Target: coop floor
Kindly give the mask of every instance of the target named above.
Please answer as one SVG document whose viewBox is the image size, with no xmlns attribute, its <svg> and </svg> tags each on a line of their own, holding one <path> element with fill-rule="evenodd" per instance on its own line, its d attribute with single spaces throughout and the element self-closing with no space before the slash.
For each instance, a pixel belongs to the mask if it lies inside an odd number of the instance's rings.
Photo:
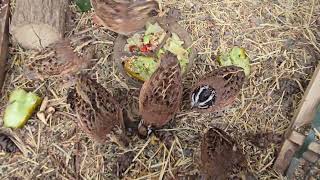
<svg viewBox="0 0 320 180">
<path fill-rule="evenodd" d="M 96 144 L 81 131 L 74 122 L 75 117 L 71 112 L 66 101 L 68 89 L 61 85 L 57 78 L 52 78 L 43 82 L 27 80 L 23 74 L 23 66 L 36 52 L 26 51 L 15 45 L 11 45 L 7 76 L 2 92 L 3 96 L 0 102 L 1 120 L 10 91 L 18 87 L 34 91 L 43 97 L 47 96 L 49 100 L 48 107 L 53 107 L 55 111 L 45 124 L 34 115 L 24 128 L 15 131 L 23 140 L 30 152 L 25 156 L 0 154 L 0 179 L 10 179 L 14 177 L 21 179 L 71 179 L 79 177 L 86 179 L 115 179 L 120 170 L 126 179 L 152 179 L 188 176 L 197 178 L 200 168 L 198 164 L 200 140 L 203 133 L 209 127 L 217 126 L 229 132 L 238 142 L 248 159 L 249 170 L 260 179 L 278 179 L 282 178 L 272 168 L 275 158 L 280 146 L 278 139 L 285 131 L 311 77 L 313 71 L 320 59 L 320 2 L 316 0 L 278 0 L 272 1 L 238 0 L 234 1 L 226 0 L 217 1 L 209 0 L 164 0 L 161 4 L 164 11 L 179 19 L 179 23 L 191 33 L 198 53 L 193 68 L 184 80 L 185 93 L 199 76 L 219 66 L 215 58 L 217 54 L 234 46 L 244 47 L 251 59 L 252 74 L 247 78 L 242 90 L 234 104 L 223 112 L 215 114 L 199 113 L 188 111 L 188 98 L 186 93 L 182 110 L 170 124 L 148 139 L 140 139 L 137 135 L 130 136 L 130 146 L 125 148 L 114 143 Z M 85 14 L 75 13 L 69 22 L 67 37 L 76 34 L 83 34 L 95 40 L 95 48 L 94 67 L 85 71 L 95 78 L 111 92 L 117 95 L 126 107 L 134 110 L 137 99 L 138 90 L 130 87 L 118 72 L 116 64 L 111 60 L 112 49 L 116 34 L 101 28 L 96 28 L 92 23 L 92 13 Z M 256 133 L 270 133 L 262 138 L 251 140 Z M 117 160 L 125 153 L 123 157 L 117 167 Z M 135 159 L 132 163 L 126 162 L 130 157 Z M 72 11 L 76 13 L 76 6 L 71 6 Z"/>
</svg>

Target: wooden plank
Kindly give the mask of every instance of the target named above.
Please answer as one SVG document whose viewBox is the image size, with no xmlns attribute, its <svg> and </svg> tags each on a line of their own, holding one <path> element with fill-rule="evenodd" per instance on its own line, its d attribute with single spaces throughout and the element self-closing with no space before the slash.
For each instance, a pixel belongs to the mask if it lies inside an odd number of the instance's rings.
<svg viewBox="0 0 320 180">
<path fill-rule="evenodd" d="M 8 47 L 9 37 L 9 0 L 0 0 L 0 90 L 3 84 L 5 73 L 5 67 L 7 60 Z"/>
<path fill-rule="evenodd" d="M 289 165 L 290 162 L 294 154 L 298 149 L 300 147 L 294 143 L 287 139 L 286 139 L 283 144 L 280 152 L 278 155 L 278 156 L 274 165 L 274 168 L 278 173 L 283 174 L 284 174 Z"/>
<path fill-rule="evenodd" d="M 275 170 L 283 175 L 286 170 L 294 154 L 303 143 L 305 138 L 305 136 L 295 131 L 292 131 L 292 133 L 288 139 L 286 139 L 278 156 L 274 166 Z M 309 151 L 308 151 L 303 154 L 303 158 L 310 162 L 314 163 L 315 162 L 319 159 L 320 149 L 320 144 L 314 142 L 309 145 Z"/>
<path fill-rule="evenodd" d="M 303 144 L 305 137 L 304 135 L 295 131 L 292 131 L 291 136 L 290 135 L 289 140 L 300 146 Z M 312 142 L 309 146 L 309 150 L 313 151 L 315 153 L 320 154 L 320 144 L 315 142 Z"/>
<path fill-rule="evenodd" d="M 303 144 L 304 135 L 298 133 L 293 130 L 297 129 L 302 126 L 310 123 L 315 117 L 317 107 L 320 102 L 320 65 L 318 65 L 314 72 L 313 76 L 309 84 L 302 100 L 299 107 L 296 111 L 295 115 L 291 122 L 291 124 L 288 129 L 286 133 L 286 139 L 283 144 L 280 152 L 278 156 L 274 165 L 275 170 L 282 174 L 286 171 L 294 153 L 296 152 L 299 146 Z M 309 147 L 310 151 L 306 152 L 303 157 L 312 162 L 318 159 L 318 155 L 320 150 L 320 146 L 316 143 L 312 143 Z"/>
<path fill-rule="evenodd" d="M 304 96 L 298 109 L 293 119 L 291 124 L 290 129 L 296 129 L 306 124 L 310 124 L 313 119 L 314 119 L 316 112 L 317 105 L 320 103 L 320 65 L 318 65 L 318 66 L 314 72 L 313 76 L 308 86 Z"/>
</svg>

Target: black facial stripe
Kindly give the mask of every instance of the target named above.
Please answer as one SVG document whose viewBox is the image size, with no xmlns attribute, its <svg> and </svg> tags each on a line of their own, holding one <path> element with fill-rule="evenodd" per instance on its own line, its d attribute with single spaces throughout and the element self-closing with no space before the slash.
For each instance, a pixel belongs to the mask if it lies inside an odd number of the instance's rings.
<svg viewBox="0 0 320 180">
<path fill-rule="evenodd" d="M 203 88 L 199 95 L 199 102 L 204 102 L 209 99 L 209 97 L 213 94 L 215 94 L 215 90 L 212 88 L 208 86 L 204 86 L 206 87 L 201 87 Z M 215 99 L 215 97 L 212 98 Z"/>
</svg>

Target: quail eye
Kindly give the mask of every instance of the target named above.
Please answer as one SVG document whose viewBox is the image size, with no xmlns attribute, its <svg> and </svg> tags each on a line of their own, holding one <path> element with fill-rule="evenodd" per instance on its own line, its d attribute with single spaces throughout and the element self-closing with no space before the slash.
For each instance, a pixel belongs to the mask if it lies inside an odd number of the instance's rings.
<svg viewBox="0 0 320 180">
<path fill-rule="evenodd" d="M 158 12 L 157 11 L 153 9 L 153 10 L 150 11 L 149 14 L 151 17 L 159 15 L 158 14 Z"/>
</svg>

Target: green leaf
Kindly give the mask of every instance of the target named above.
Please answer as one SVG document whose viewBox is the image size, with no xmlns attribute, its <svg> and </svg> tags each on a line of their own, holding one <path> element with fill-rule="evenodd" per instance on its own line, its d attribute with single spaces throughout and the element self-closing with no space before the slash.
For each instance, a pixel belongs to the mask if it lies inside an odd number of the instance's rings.
<svg viewBox="0 0 320 180">
<path fill-rule="evenodd" d="M 223 66 L 227 66 L 234 65 L 243 68 L 246 76 L 248 76 L 250 73 L 250 60 L 246 53 L 245 49 L 244 48 L 234 47 L 228 53 L 224 53 L 219 56 L 218 59 L 219 63 Z"/>
<path fill-rule="evenodd" d="M 142 35 L 138 33 L 135 34 L 131 37 L 127 39 L 127 41 L 128 45 L 133 46 L 131 45 L 137 46 L 139 47 L 143 45 L 142 39 Z"/>
<path fill-rule="evenodd" d="M 179 61 L 183 72 L 186 68 L 187 64 L 189 63 L 188 59 L 189 53 L 183 46 L 184 42 L 180 40 L 180 39 L 177 34 L 173 33 L 172 32 L 172 37 L 169 38 L 164 46 L 164 49 L 172 53 L 177 56 L 177 57 Z"/>
<path fill-rule="evenodd" d="M 41 102 L 41 98 L 36 95 L 35 93 L 29 92 L 27 93 L 25 90 L 21 89 L 15 89 L 11 94 L 9 98 L 9 103 L 6 108 L 4 115 L 4 125 L 5 127 L 14 128 L 22 128 L 33 113 L 37 106 L 39 106 Z"/>
<path fill-rule="evenodd" d="M 158 23 L 152 24 L 148 22 L 146 25 L 146 29 L 145 34 L 146 35 L 154 34 L 164 32 L 164 31 L 160 26 Z"/>
<path fill-rule="evenodd" d="M 143 81 L 148 80 L 155 71 L 157 67 L 157 63 L 158 64 L 153 57 L 137 56 L 139 57 L 135 57 L 132 59 L 130 59 L 125 62 L 125 69 L 127 72 L 129 74 L 135 78 L 136 78 Z"/>
<path fill-rule="evenodd" d="M 160 58 L 162 54 L 165 54 L 165 51 L 162 47 L 157 53 L 157 58 Z"/>
<path fill-rule="evenodd" d="M 152 36 L 151 35 L 147 35 L 143 37 L 143 44 L 149 44 Z"/>
<path fill-rule="evenodd" d="M 90 0 L 74 0 L 76 1 L 76 5 L 78 6 L 81 11 L 81 12 L 85 12 L 90 11 L 92 7 L 91 4 Z"/>
</svg>

